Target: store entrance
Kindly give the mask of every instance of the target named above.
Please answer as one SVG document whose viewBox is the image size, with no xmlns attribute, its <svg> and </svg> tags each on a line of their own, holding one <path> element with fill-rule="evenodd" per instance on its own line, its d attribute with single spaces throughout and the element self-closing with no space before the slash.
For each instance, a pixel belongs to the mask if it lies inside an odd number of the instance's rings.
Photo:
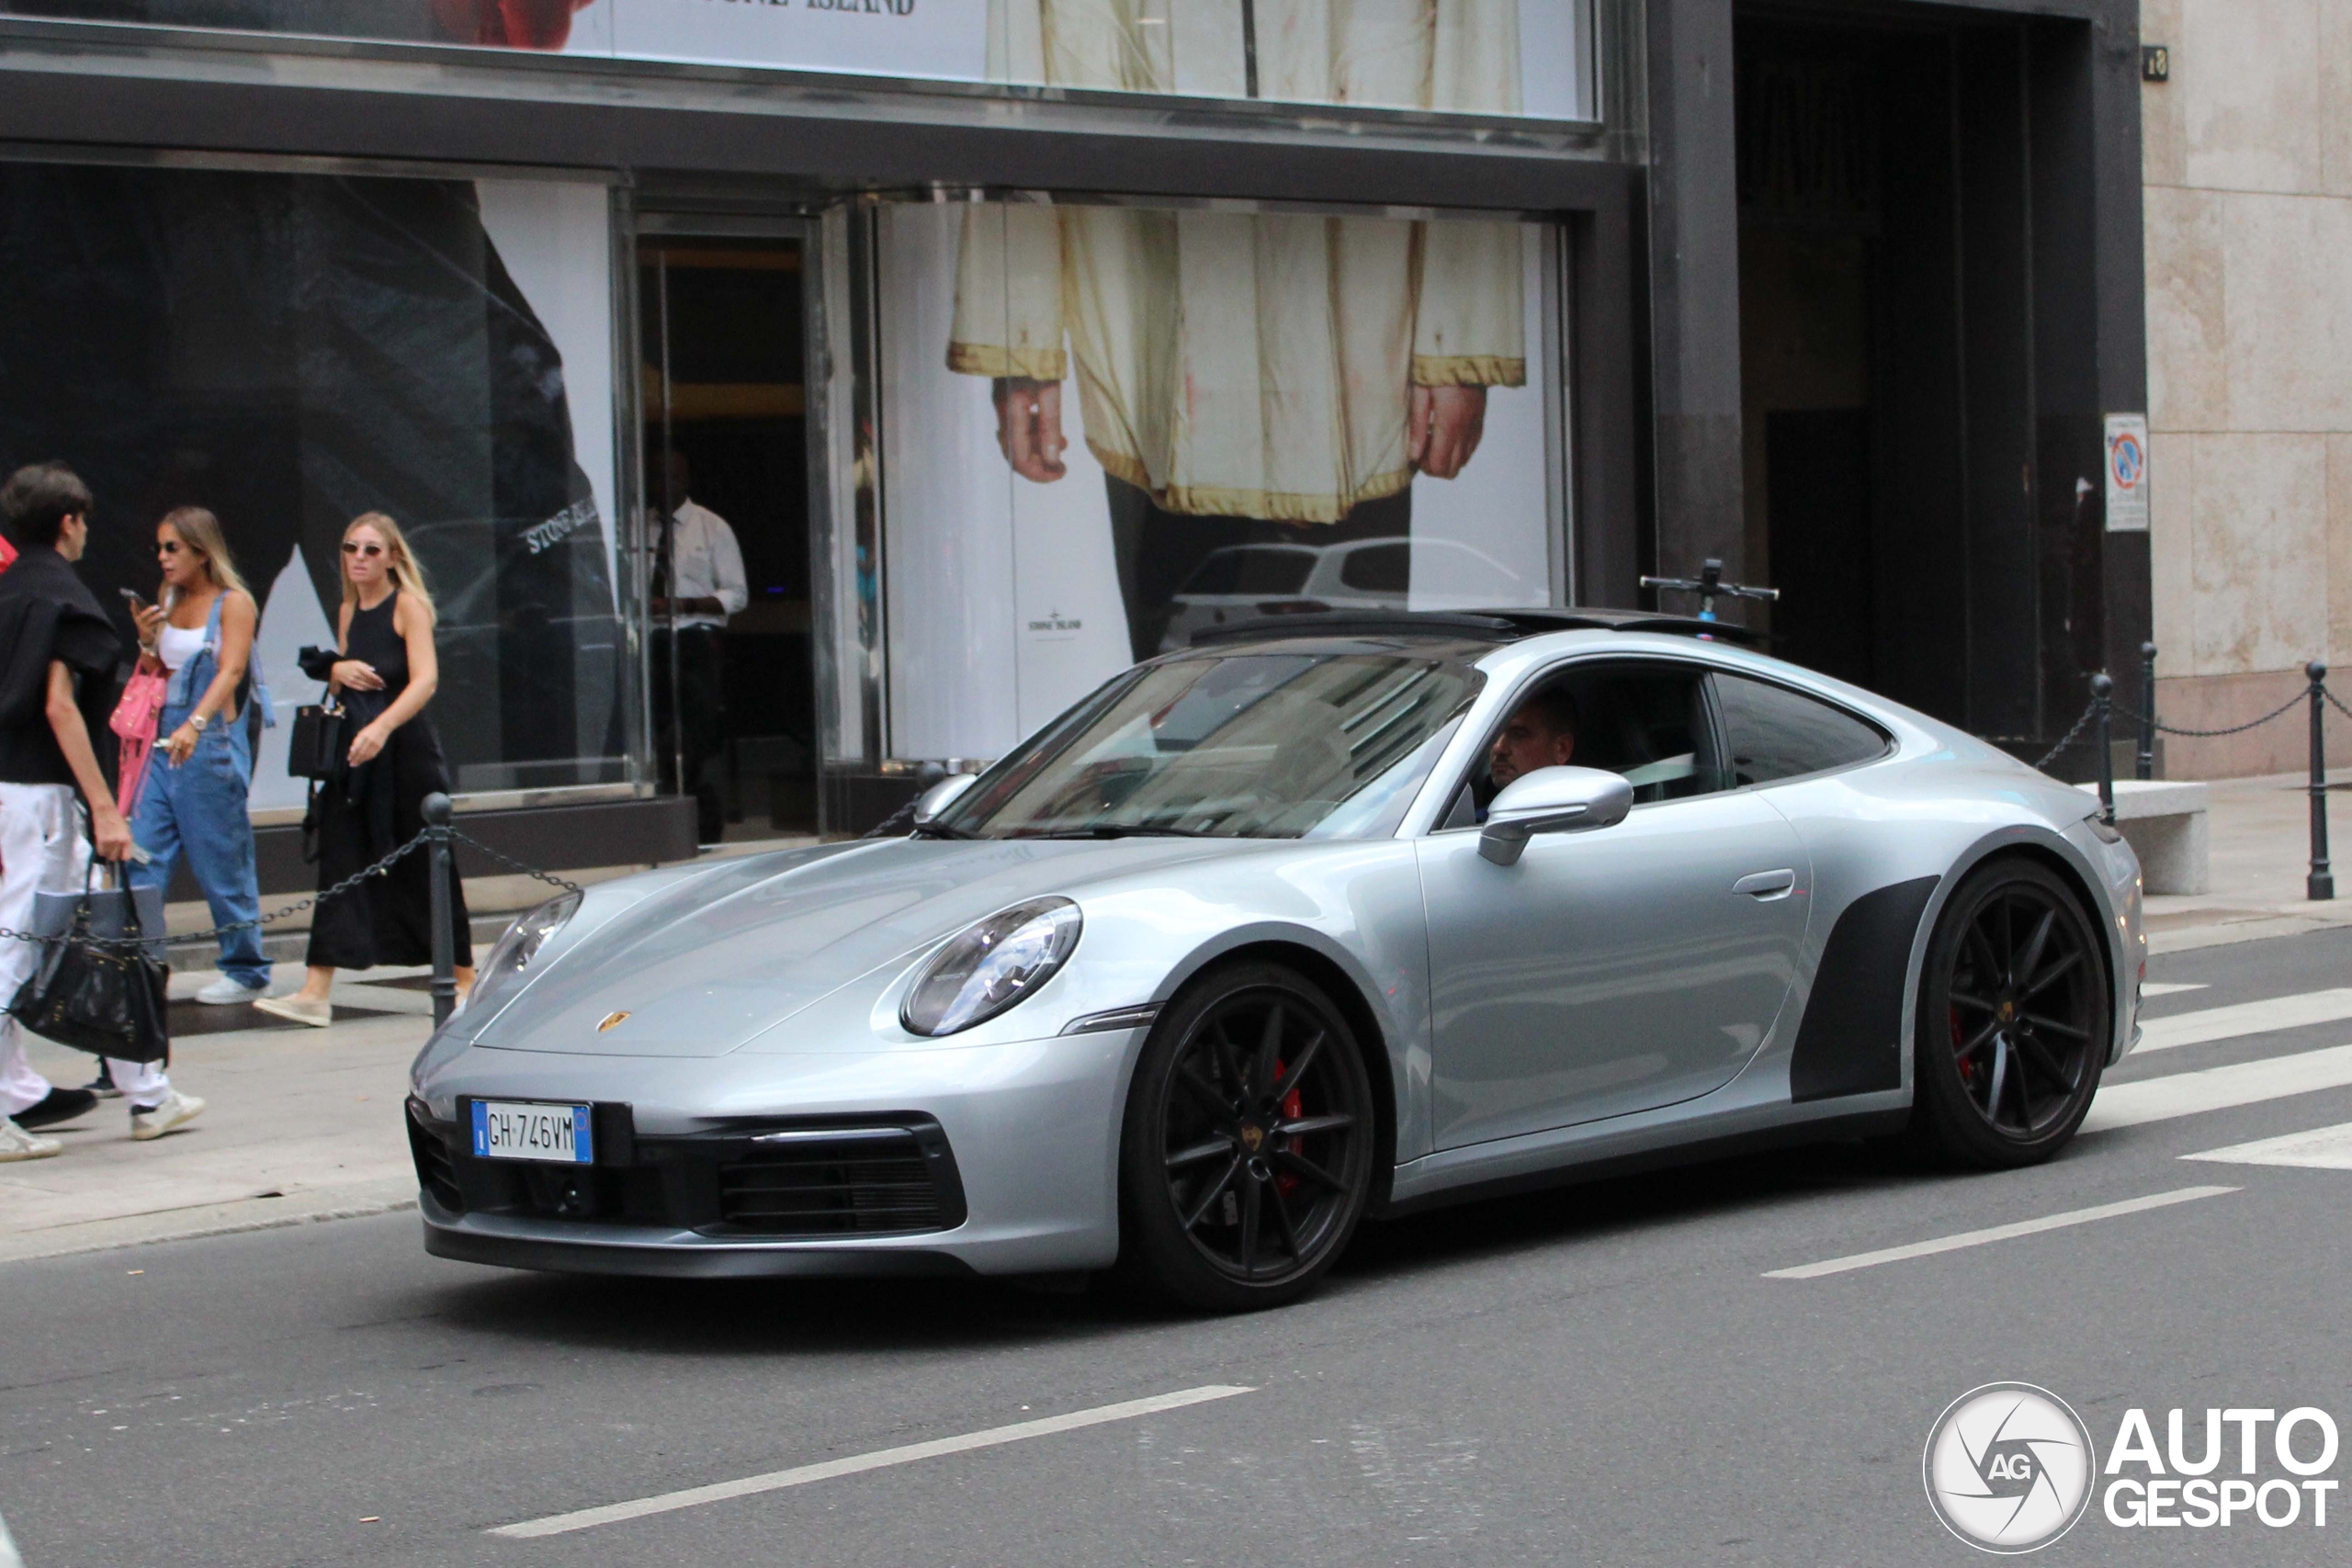
<svg viewBox="0 0 2352 1568">
<path fill-rule="evenodd" d="M 2087 28 L 1954 11 L 1943 18 L 1857 25 L 1849 12 L 1788 0 L 1747 0 L 1735 14 L 1747 570 L 1782 591 L 1770 618 L 1778 652 L 2023 749 L 2079 710 L 2085 676 L 2101 664 L 2099 513 L 2083 501 L 2100 475 L 2089 178 Z"/>
<path fill-rule="evenodd" d="M 805 400 L 802 243 L 797 239 L 662 237 L 639 243 L 644 536 L 650 561 L 650 705 L 663 789 L 695 795 L 703 843 L 815 833 L 818 822 Z"/>
</svg>

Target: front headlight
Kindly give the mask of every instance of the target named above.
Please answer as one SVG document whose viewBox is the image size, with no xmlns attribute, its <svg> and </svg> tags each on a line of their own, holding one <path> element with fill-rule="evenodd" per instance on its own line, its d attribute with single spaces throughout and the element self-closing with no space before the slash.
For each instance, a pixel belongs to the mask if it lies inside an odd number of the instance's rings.
<svg viewBox="0 0 2352 1568">
<path fill-rule="evenodd" d="M 1078 906 L 1068 898 L 1047 897 L 1026 902 L 998 912 L 967 929 L 934 953 L 918 976 L 901 1009 L 901 1022 L 912 1033 L 933 1037 L 953 1033 L 1002 1013 L 1056 973 L 1075 948 L 1083 924 Z"/>
<path fill-rule="evenodd" d="M 518 989 L 529 976 L 530 963 L 546 940 L 578 912 L 583 895 L 575 890 L 539 905 L 515 920 L 493 945 L 477 971 L 477 981 L 467 999 L 468 1008 L 501 1000 Z"/>
</svg>

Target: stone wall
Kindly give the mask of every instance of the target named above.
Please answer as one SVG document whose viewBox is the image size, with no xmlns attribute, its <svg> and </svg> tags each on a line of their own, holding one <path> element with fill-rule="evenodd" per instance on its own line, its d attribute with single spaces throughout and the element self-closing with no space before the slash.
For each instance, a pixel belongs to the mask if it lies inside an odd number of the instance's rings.
<svg viewBox="0 0 2352 1568">
<path fill-rule="evenodd" d="M 2352 0 L 2142 0 L 2142 39 L 2171 48 L 2171 81 L 2143 86 L 2144 157 L 2154 638 L 2160 649 L 2160 716 L 2204 728 L 2248 719 L 2290 695 L 2313 656 L 2347 668 L 2337 688 L 2352 699 Z M 2303 725 L 2287 719 L 2242 738 L 2171 744 L 2166 772 L 2178 778 L 2236 776 L 2302 766 L 2308 741 Z M 2334 716 L 2345 756 L 2352 760 L 2352 721 Z"/>
</svg>

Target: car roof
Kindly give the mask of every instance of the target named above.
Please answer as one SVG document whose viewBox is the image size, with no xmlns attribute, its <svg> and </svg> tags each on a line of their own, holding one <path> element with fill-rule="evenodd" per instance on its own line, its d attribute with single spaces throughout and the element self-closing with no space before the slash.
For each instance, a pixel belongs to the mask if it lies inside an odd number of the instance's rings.
<svg viewBox="0 0 2352 1568">
<path fill-rule="evenodd" d="M 1744 626 L 1690 616 L 1620 608 L 1521 608 L 1407 612 L 1374 608 L 1299 612 L 1234 621 L 1195 631 L 1191 640 L 1193 647 L 1246 642 L 1406 637 L 1500 645 L 1547 634 L 1576 630 L 1703 636 L 1729 643 L 1760 647 L 1765 635 Z"/>
</svg>

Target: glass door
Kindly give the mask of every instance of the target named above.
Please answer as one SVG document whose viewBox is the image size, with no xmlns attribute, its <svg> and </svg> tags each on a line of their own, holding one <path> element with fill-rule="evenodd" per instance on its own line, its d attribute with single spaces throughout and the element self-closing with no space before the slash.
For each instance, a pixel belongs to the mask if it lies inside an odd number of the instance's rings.
<svg viewBox="0 0 2352 1568">
<path fill-rule="evenodd" d="M 818 736 L 812 613 L 808 346 L 804 326 L 808 260 L 801 224 L 757 234 L 640 233 L 637 250 L 643 573 L 647 588 L 650 708 L 662 788 L 697 800 L 697 839 L 705 844 L 806 836 L 818 831 Z"/>
</svg>

